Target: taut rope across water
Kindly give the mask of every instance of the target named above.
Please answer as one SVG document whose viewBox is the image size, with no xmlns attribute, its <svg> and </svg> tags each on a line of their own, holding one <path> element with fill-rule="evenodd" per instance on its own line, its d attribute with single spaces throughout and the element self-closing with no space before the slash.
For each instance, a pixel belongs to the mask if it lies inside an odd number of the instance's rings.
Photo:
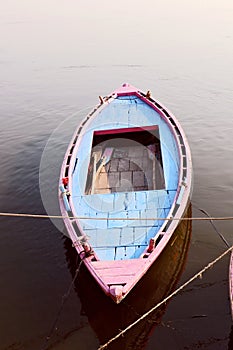
<svg viewBox="0 0 233 350">
<path fill-rule="evenodd" d="M 99 218 L 95 217 L 75 216 L 50 215 L 44 214 L 38 214 L 20 213 L 16 213 L 0 212 L 0 216 L 4 217 L 22 217 L 27 218 L 48 219 L 73 219 L 86 220 L 84 219 L 91 220 L 119 220 L 130 221 L 145 220 L 137 217 L 133 218 L 111 218 L 103 217 Z M 146 220 L 153 220 L 180 221 L 208 221 L 212 220 L 217 221 L 228 221 L 233 220 L 233 216 L 228 216 L 224 217 L 190 217 L 172 218 L 174 217 L 166 218 L 156 217 L 146 218 Z"/>
<path fill-rule="evenodd" d="M 172 298 L 172 297 L 176 295 L 192 282 L 198 278 L 201 278 L 203 273 L 204 273 L 213 266 L 230 252 L 233 250 L 233 245 L 231 246 L 218 231 L 214 225 L 212 221 L 226 221 L 233 220 L 233 216 L 219 217 L 212 217 L 205 211 L 197 208 L 202 212 L 208 217 L 195 217 L 173 218 L 147 218 L 147 220 L 165 220 L 170 221 L 174 220 L 187 221 L 210 221 L 215 230 L 221 237 L 224 241 L 228 248 L 228 249 L 215 259 L 208 264 L 182 285 L 156 305 L 149 310 L 140 317 L 134 322 L 121 331 L 107 342 L 99 347 L 97 350 L 102 350 L 107 348 L 109 344 L 118 339 L 119 337 L 124 336 L 124 334 L 148 316 L 155 310 Z M 0 212 L 0 216 L 4 217 L 19 217 L 26 218 L 49 219 L 62 219 L 66 218 L 73 219 L 81 219 L 83 220 L 87 219 L 100 220 L 111 220 L 108 218 L 97 218 L 73 216 L 52 215 L 40 214 L 13 213 Z M 59 317 L 64 304 L 65 299 L 68 297 L 71 288 L 76 278 L 80 268 L 80 265 L 79 267 L 69 289 L 69 291 L 65 297 L 62 303 L 61 310 L 59 310 L 58 314 L 49 335 L 46 340 L 48 341 L 55 328 L 57 320 Z M 142 220 L 139 218 L 114 218 L 114 220 Z"/>
<path fill-rule="evenodd" d="M 118 334 L 103 345 L 102 345 L 96 350 L 102 350 L 107 348 L 109 344 L 118 339 L 119 337 L 124 336 L 124 334 L 148 316 L 155 310 L 162 305 L 172 298 L 172 297 L 176 295 L 197 278 L 201 278 L 203 273 L 204 273 L 213 266 L 230 252 L 233 250 L 233 244 L 232 246 L 222 253 L 222 254 L 212 261 L 192 277 L 187 281 L 168 296 L 144 314 L 134 322 L 128 326 L 123 330 L 121 330 Z"/>
</svg>

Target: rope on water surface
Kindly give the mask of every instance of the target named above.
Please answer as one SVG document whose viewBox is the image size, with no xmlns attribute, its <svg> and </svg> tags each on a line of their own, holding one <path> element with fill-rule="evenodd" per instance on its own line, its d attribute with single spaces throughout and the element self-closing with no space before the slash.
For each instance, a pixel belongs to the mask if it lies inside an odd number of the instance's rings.
<svg viewBox="0 0 233 350">
<path fill-rule="evenodd" d="M 213 218 L 211 218 L 210 214 L 205 210 L 201 208 L 199 208 L 196 206 L 195 205 L 196 209 L 197 209 L 203 213 L 208 217 L 210 222 L 212 226 L 215 231 L 223 241 L 229 249 L 230 245 L 225 238 L 220 232 L 215 225 L 213 221 Z"/>
<path fill-rule="evenodd" d="M 61 304 L 55 319 L 52 325 L 49 333 L 45 340 L 44 344 L 41 349 L 42 350 L 46 350 L 47 348 L 48 342 L 52 336 L 55 330 L 56 330 L 56 326 L 62 311 L 65 303 L 67 300 L 69 296 L 75 281 L 77 277 L 81 267 L 83 261 L 81 260 L 79 264 L 73 279 L 66 293 L 63 295 Z"/>
<path fill-rule="evenodd" d="M 155 310 L 162 305 L 172 298 L 172 297 L 176 295 L 197 278 L 202 278 L 202 274 L 212 267 L 225 256 L 230 252 L 233 250 L 233 245 L 225 251 L 219 256 L 214 260 L 212 261 L 187 281 L 168 296 L 144 314 L 134 322 L 128 326 L 123 330 L 121 330 L 118 334 L 103 345 L 102 345 L 96 350 L 102 350 L 107 348 L 109 344 L 118 339 L 119 337 L 124 336 L 124 334 L 153 312 Z"/>
<path fill-rule="evenodd" d="M 69 219 L 76 220 L 74 219 L 85 220 L 109 220 L 116 221 L 114 220 L 129 221 L 138 221 L 136 220 L 143 221 L 143 220 L 152 221 L 158 220 L 165 221 L 163 220 L 170 221 L 208 221 L 212 220 L 219 221 L 228 221 L 233 220 L 233 216 L 219 217 L 185 217 L 177 218 L 171 217 L 167 218 L 155 217 L 147 218 L 143 218 L 133 217 L 129 218 L 111 217 L 113 218 L 105 217 L 98 217 L 76 216 L 70 216 L 54 215 L 38 214 L 16 213 L 0 212 L 0 216 L 11 217 L 37 218 L 37 219 L 41 218 L 42 219 Z"/>
<path fill-rule="evenodd" d="M 103 345 L 102 345 L 96 350 L 106 349 L 108 345 L 117 339 L 122 336 L 129 330 L 149 315 L 155 310 L 176 295 L 197 278 L 201 278 L 203 273 L 212 267 L 226 255 L 233 250 L 233 246 L 230 246 L 227 250 L 197 273 L 185 283 L 164 299 L 123 330 L 118 333 L 118 334 Z M 37 214 L 14 213 L 0 212 L 0 216 L 11 217 L 37 218 L 50 219 L 83 219 L 94 220 L 145 220 L 141 218 L 100 218 L 92 217 L 70 216 L 55 215 Z M 200 217 L 166 218 L 146 218 L 146 220 L 163 220 L 171 221 L 175 220 L 184 221 L 210 221 L 213 227 L 217 230 L 212 221 L 228 221 L 233 220 L 233 216 L 221 217 L 211 217 L 205 210 L 199 209 L 208 217 Z M 41 350 L 46 350 L 47 343 L 53 333 L 62 310 L 65 302 L 69 295 L 72 287 L 80 269 L 82 261 L 81 262 L 72 281 L 67 293 L 63 297 L 62 303 L 52 327 L 49 334 L 46 339 L 46 342 L 44 346 Z M 229 246 L 228 241 L 227 243 L 224 238 L 224 242 Z M 218 235 L 220 233 L 217 231 Z"/>
</svg>

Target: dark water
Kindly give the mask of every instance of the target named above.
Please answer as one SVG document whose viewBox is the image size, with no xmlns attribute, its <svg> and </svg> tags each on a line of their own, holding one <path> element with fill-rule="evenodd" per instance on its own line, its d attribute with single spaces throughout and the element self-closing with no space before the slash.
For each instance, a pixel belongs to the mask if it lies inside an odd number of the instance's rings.
<svg viewBox="0 0 233 350">
<path fill-rule="evenodd" d="M 233 60 L 233 3 L 228 0 L 218 1 L 192 2 L 166 0 L 161 5 L 151 1 L 140 3 L 119 1 L 111 3 L 104 0 L 100 3 L 88 0 L 83 4 L 55 0 L 41 1 L 14 0 L 1 4 L 0 19 L 0 116 L 1 120 L 0 135 L 1 169 L 0 211 L 10 212 L 59 214 L 56 196 L 58 175 L 63 157 L 74 127 L 98 100 L 98 96 L 107 94 L 126 81 L 144 90 L 150 89 L 155 97 L 163 103 L 177 116 L 185 131 L 192 151 L 194 171 L 193 216 L 201 216 L 197 208 L 203 208 L 213 216 L 232 216 L 233 198 L 233 164 L 232 160 L 233 138 L 232 98 L 233 94 L 232 64 Z M 1 217 L 0 252 L 0 350 L 41 349 L 59 309 L 64 295 L 71 283 L 74 264 L 69 245 L 61 233 L 63 227 L 60 222 L 42 220 Z M 140 349 L 231 349 L 231 321 L 228 292 L 228 271 L 229 255 L 174 298 L 163 313 L 162 322 L 156 327 L 151 327 L 149 335 L 144 336 L 141 329 L 132 333 L 131 339 L 135 339 L 134 348 L 141 338 L 148 338 Z M 75 285 L 63 309 L 49 348 L 73 350 L 97 349 L 100 343 L 109 335 L 109 323 L 100 319 L 102 327 L 97 330 L 95 316 L 100 314 L 98 310 L 92 313 L 85 305 L 85 295 Z M 179 282 L 179 286 L 225 250 L 225 246 L 208 222 L 194 222 L 191 241 L 185 268 Z M 233 243 L 232 229 L 233 222 L 216 222 L 218 228 L 229 242 Z"/>
</svg>

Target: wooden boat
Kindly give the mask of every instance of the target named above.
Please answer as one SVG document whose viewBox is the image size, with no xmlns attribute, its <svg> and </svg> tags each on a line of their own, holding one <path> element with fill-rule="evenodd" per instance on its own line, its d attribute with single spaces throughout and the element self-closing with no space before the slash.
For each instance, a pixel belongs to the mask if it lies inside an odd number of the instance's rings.
<svg viewBox="0 0 233 350">
<path fill-rule="evenodd" d="M 82 122 L 75 132 L 65 156 L 61 171 L 59 190 L 59 199 L 61 211 L 68 234 L 74 246 L 90 273 L 105 293 L 118 303 L 127 295 L 142 277 L 156 261 L 166 246 L 172 242 L 172 237 L 189 204 L 192 186 L 192 167 L 190 150 L 184 133 L 175 117 L 160 103 L 152 98 L 149 91 L 145 94 L 129 84 L 125 84 L 105 98 L 100 97 L 100 102 Z"/>
</svg>

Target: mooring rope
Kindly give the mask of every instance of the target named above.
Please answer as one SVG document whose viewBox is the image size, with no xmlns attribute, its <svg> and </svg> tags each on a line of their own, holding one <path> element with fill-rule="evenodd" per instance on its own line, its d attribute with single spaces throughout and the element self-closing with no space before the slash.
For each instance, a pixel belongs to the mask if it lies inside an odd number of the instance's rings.
<svg viewBox="0 0 233 350">
<path fill-rule="evenodd" d="M 228 247 L 230 247 L 230 245 L 225 238 L 217 228 L 214 223 L 213 220 L 213 219 L 207 211 L 201 208 L 199 208 L 196 206 L 194 207 L 203 213 L 208 217 L 211 224 L 216 233 L 217 233 L 226 245 Z"/>
<path fill-rule="evenodd" d="M 42 219 L 67 219 L 76 220 L 74 219 L 81 220 L 108 220 L 115 221 L 113 220 L 120 221 L 138 221 L 136 220 L 143 221 L 145 220 L 150 221 L 157 221 L 155 220 L 168 221 L 208 221 L 212 220 L 219 221 L 228 221 L 233 220 L 233 216 L 219 217 L 180 217 L 176 218 L 172 217 L 165 217 L 163 218 L 159 217 L 143 218 L 133 217 L 129 218 L 111 217 L 98 217 L 76 216 L 68 216 L 56 215 L 36 214 L 18 213 L 0 212 L 0 216 L 11 217 L 37 218 L 37 219 L 41 218 Z"/>
<path fill-rule="evenodd" d="M 48 342 L 52 336 L 53 334 L 62 311 L 65 303 L 67 300 L 69 296 L 75 281 L 77 277 L 81 267 L 83 260 L 81 260 L 75 274 L 73 279 L 66 293 L 63 295 L 61 304 L 55 319 L 52 325 L 49 333 L 45 340 L 44 344 L 41 349 L 42 350 L 46 350 L 47 348 Z"/>
<path fill-rule="evenodd" d="M 187 281 L 168 296 L 152 308 L 147 312 L 145 313 L 139 318 L 134 322 L 128 326 L 123 330 L 122 330 L 115 336 L 108 341 L 103 345 L 102 345 L 96 350 L 101 350 L 106 349 L 108 345 L 122 336 L 128 331 L 149 315 L 155 310 L 172 298 L 172 297 L 176 295 L 197 278 L 201 278 L 203 273 L 204 273 L 209 269 L 212 267 L 225 256 L 230 252 L 233 250 L 233 244 L 232 246 L 222 253 L 222 254 L 212 261 L 206 266 Z"/>
<path fill-rule="evenodd" d="M 93 217 L 71 216 L 54 215 L 38 214 L 16 213 L 0 212 L 0 216 L 10 217 L 14 217 L 52 219 L 69 219 L 76 220 L 74 219 L 85 220 L 85 219 L 92 220 L 148 220 L 164 220 L 171 221 L 175 220 L 184 221 L 210 221 L 210 222 L 215 230 L 220 236 L 225 243 L 229 248 L 192 277 L 177 289 L 164 299 L 145 313 L 139 318 L 134 322 L 121 331 L 107 342 L 103 345 L 102 345 L 96 350 L 101 350 L 106 349 L 108 345 L 122 336 L 128 331 L 148 316 L 154 311 L 169 300 L 176 295 L 197 278 L 201 278 L 203 273 L 212 267 L 226 255 L 233 250 L 233 245 L 229 247 L 229 244 L 222 235 L 217 229 L 213 222 L 214 221 L 226 221 L 233 220 L 233 216 L 219 217 L 211 217 L 204 209 L 196 208 L 204 213 L 208 217 L 192 217 L 172 218 L 174 217 L 166 218 L 124 218 L 103 218 Z M 47 343 L 51 337 L 54 331 L 64 305 L 71 291 L 73 285 L 80 269 L 82 261 L 81 261 L 77 269 L 74 277 L 71 283 L 67 293 L 63 296 L 61 305 L 55 320 L 47 337 L 44 345 L 40 350 L 47 350 Z"/>
</svg>

